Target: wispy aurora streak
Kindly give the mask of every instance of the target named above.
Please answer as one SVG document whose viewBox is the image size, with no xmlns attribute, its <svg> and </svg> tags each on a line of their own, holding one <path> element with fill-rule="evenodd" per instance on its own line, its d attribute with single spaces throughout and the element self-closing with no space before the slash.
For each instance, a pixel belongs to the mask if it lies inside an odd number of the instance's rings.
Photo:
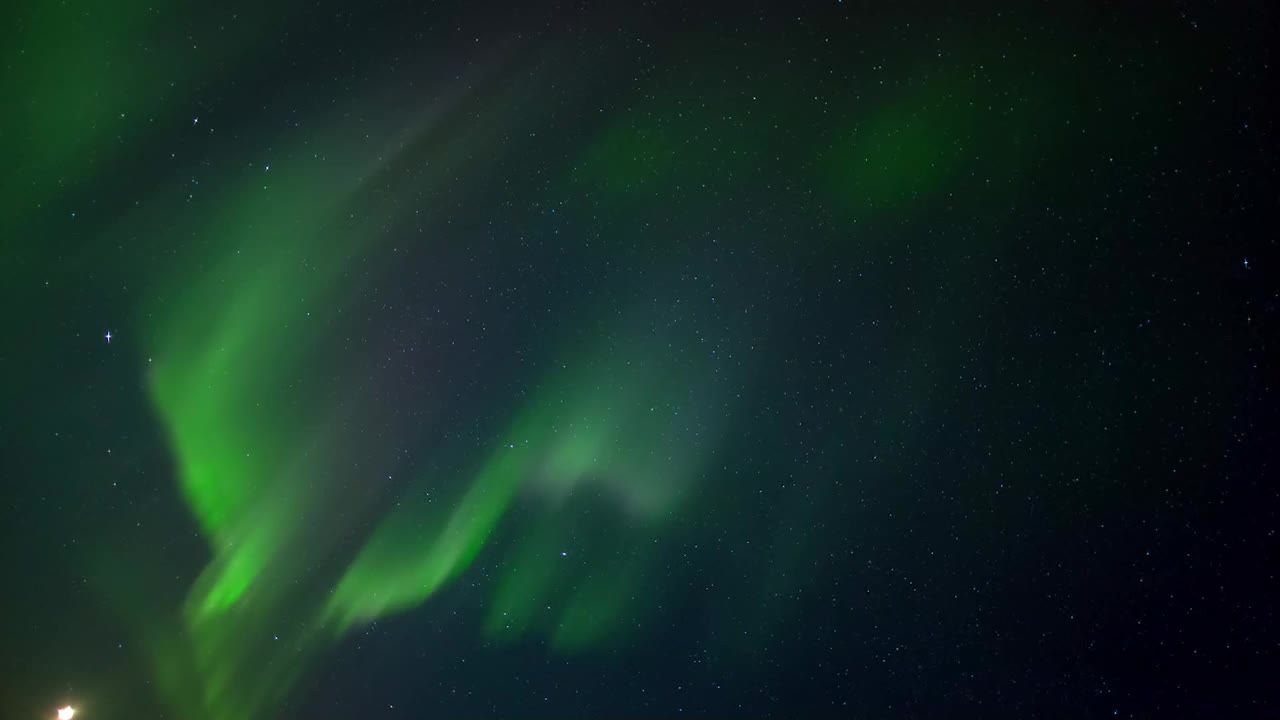
<svg viewBox="0 0 1280 720">
<path fill-rule="evenodd" d="M 518 605 L 535 606 L 550 593 L 550 575 L 558 576 L 557 588 L 575 587 L 574 579 L 550 568 L 568 545 L 566 539 L 551 540 L 577 509 L 566 506 L 575 490 L 598 495 L 620 520 L 619 532 L 652 529 L 676 509 L 717 437 L 701 437 L 695 427 L 717 427 L 710 419 L 695 416 L 717 387 L 708 367 L 694 361 L 663 357 L 650 348 L 664 345 L 656 335 L 599 353 L 584 353 L 574 364 L 567 363 L 533 395 L 438 531 L 423 528 L 421 518 L 431 516 L 428 507 L 408 505 L 387 519 L 358 556 L 336 590 L 328 608 L 344 626 L 421 603 L 472 560 L 518 492 L 523 492 L 545 512 L 545 520 L 534 523 L 527 541 L 503 567 L 503 579 L 494 612 L 515 612 Z M 612 618 L 607 603 L 586 602 L 583 597 L 631 576 L 632 562 L 586 579 L 563 611 L 556 635 L 583 636 L 584 616 Z M 590 548 L 574 548 L 574 563 L 591 556 Z M 689 392 L 689 379 L 701 379 L 699 392 Z M 490 624 L 494 634 L 501 634 L 494 617 Z"/>
<path fill-rule="evenodd" d="M 379 381 L 363 377 L 362 358 L 331 352 L 335 336 L 352 328 L 340 315 L 361 280 L 351 276 L 379 234 L 343 217 L 351 195 L 361 191 L 341 182 L 359 162 L 329 157 L 276 167 L 268 178 L 253 177 L 197 222 L 215 252 L 195 262 L 197 281 L 175 288 L 145 313 L 152 330 L 148 383 L 154 405 L 171 438 L 181 489 L 210 547 L 212 559 L 190 590 L 182 617 L 184 632 L 154 640 L 157 674 L 171 702 L 210 720 L 259 717 L 284 700 L 307 665 L 354 626 L 419 606 L 446 583 L 465 572 L 518 501 L 522 509 L 499 577 L 486 633 L 507 640 L 536 630 L 565 652 L 608 641 L 622 612 L 639 615 L 635 590 L 654 551 L 658 529 L 674 517 L 724 426 L 724 417 L 705 417 L 707 404 L 724 393 L 706 358 L 669 351 L 678 333 L 646 326 L 645 314 L 603 325 L 599 339 L 568 343 L 561 359 L 526 395 L 487 457 L 477 465 L 461 462 L 430 471 L 398 465 L 392 445 L 415 444 L 450 458 L 464 455 L 409 423 L 393 419 L 365 395 Z M 607 521 L 587 546 L 564 532 L 582 520 L 583 502 Z M 393 472 L 418 476 L 398 488 L 401 499 L 391 510 L 379 507 Z M 349 434 L 348 427 L 389 426 L 384 442 Z M 553 608 L 533 621 L 531 607 Z"/>
</svg>

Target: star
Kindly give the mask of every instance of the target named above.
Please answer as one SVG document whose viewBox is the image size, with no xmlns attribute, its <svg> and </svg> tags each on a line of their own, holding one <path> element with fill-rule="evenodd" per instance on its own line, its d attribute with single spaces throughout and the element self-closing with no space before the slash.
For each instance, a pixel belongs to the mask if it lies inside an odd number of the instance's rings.
<svg viewBox="0 0 1280 720">
<path fill-rule="evenodd" d="M 110 331 L 108 330 L 105 336 L 107 343 L 111 342 L 112 335 Z"/>
<path fill-rule="evenodd" d="M 58 720 L 71 720 L 75 714 L 75 709 L 70 705 L 57 709 L 57 714 Z"/>
</svg>

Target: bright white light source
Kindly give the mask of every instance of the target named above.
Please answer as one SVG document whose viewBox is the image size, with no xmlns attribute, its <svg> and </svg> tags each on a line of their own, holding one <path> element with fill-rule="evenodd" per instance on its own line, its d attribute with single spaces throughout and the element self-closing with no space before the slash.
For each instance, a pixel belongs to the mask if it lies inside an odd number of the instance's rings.
<svg viewBox="0 0 1280 720">
<path fill-rule="evenodd" d="M 75 709 L 68 705 L 57 710 L 57 714 L 58 720 L 72 720 L 75 714 Z"/>
</svg>

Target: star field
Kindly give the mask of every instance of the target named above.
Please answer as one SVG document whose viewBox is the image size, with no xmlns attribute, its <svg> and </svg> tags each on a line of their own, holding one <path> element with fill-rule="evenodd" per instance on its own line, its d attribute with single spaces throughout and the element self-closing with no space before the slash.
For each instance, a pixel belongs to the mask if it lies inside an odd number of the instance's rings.
<svg viewBox="0 0 1280 720">
<path fill-rule="evenodd" d="M 26 2 L 4 12 L 0 304 L 9 311 L 0 341 L 0 477 L 5 478 L 0 716 L 220 720 L 320 717 L 1267 717 L 1280 708 L 1270 669 L 1280 663 L 1275 610 L 1276 433 L 1275 126 L 1269 107 L 1276 15 L 1266 7 L 801 3 L 224 3 L 188 8 L 127 1 L 114 4 Z"/>
</svg>

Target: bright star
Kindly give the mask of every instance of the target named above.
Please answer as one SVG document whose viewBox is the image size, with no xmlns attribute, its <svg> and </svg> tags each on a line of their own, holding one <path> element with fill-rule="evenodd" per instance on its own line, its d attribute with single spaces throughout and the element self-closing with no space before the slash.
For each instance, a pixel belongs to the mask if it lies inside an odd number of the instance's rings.
<svg viewBox="0 0 1280 720">
<path fill-rule="evenodd" d="M 109 343 L 111 342 L 112 334 L 108 330 L 105 336 L 106 341 Z"/>
<path fill-rule="evenodd" d="M 73 707 L 68 705 L 57 710 L 57 714 L 58 720 L 71 720 L 74 716 L 76 711 Z"/>
</svg>

